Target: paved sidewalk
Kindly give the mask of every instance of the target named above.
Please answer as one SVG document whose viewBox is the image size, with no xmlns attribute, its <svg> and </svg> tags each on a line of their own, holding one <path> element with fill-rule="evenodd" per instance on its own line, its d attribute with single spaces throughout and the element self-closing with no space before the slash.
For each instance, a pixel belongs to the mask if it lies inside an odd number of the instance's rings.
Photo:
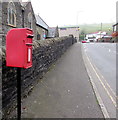
<svg viewBox="0 0 118 120">
<path fill-rule="evenodd" d="M 53 67 L 37 85 L 34 89 L 30 96 L 23 101 L 23 111 L 22 118 L 103 118 L 103 115 L 98 104 L 97 100 L 95 96 L 90 82 L 85 67 L 82 57 L 81 50 L 81 46 L 78 42 L 68 49 L 66 53 L 59 59 Z"/>
</svg>

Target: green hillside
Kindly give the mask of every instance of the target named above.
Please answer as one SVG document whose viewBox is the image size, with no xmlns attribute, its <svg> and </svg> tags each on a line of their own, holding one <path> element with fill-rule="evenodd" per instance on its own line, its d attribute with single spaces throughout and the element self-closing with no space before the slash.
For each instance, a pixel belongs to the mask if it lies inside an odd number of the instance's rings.
<svg viewBox="0 0 118 120">
<path fill-rule="evenodd" d="M 85 24 L 83 25 L 79 25 L 80 29 L 80 34 L 83 32 L 86 34 L 99 31 L 101 30 L 101 24 Z M 105 31 L 109 33 L 109 34 L 112 33 L 112 25 L 115 23 L 102 23 L 102 31 Z"/>
</svg>

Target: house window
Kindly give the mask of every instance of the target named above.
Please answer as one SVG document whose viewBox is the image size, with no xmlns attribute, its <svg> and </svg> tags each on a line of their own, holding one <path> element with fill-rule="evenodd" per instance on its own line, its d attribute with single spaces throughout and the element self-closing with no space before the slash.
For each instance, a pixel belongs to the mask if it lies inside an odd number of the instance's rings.
<svg viewBox="0 0 118 120">
<path fill-rule="evenodd" d="M 28 24 L 29 28 L 33 29 L 31 28 L 33 28 L 32 25 L 32 14 L 30 12 L 28 15 Z"/>
<path fill-rule="evenodd" d="M 8 5 L 8 23 L 9 25 L 16 26 L 16 11 L 15 6 L 11 1 Z"/>
<path fill-rule="evenodd" d="M 40 34 L 37 32 L 37 40 L 40 40 L 41 38 Z"/>
</svg>

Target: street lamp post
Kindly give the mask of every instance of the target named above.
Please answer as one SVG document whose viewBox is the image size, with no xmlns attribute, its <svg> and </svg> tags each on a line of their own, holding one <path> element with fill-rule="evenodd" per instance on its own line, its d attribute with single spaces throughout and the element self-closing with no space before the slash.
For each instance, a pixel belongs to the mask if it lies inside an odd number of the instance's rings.
<svg viewBox="0 0 118 120">
<path fill-rule="evenodd" d="M 78 28 L 78 43 L 79 41 L 79 34 L 80 28 Z"/>
<path fill-rule="evenodd" d="M 78 17 L 81 12 L 84 12 L 82 11 L 77 11 L 77 14 L 76 25 L 78 25 Z"/>
</svg>

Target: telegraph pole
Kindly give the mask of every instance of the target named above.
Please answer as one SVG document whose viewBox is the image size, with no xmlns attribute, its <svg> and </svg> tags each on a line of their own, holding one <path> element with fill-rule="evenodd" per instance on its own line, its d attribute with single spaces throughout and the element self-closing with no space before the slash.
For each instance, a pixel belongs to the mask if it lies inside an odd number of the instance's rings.
<svg viewBox="0 0 118 120">
<path fill-rule="evenodd" d="M 102 22 L 101 24 L 101 33 L 102 31 Z"/>
<path fill-rule="evenodd" d="M 101 41 L 101 37 L 102 29 L 102 24 L 101 22 L 101 28 L 100 35 L 100 39 Z"/>
</svg>

